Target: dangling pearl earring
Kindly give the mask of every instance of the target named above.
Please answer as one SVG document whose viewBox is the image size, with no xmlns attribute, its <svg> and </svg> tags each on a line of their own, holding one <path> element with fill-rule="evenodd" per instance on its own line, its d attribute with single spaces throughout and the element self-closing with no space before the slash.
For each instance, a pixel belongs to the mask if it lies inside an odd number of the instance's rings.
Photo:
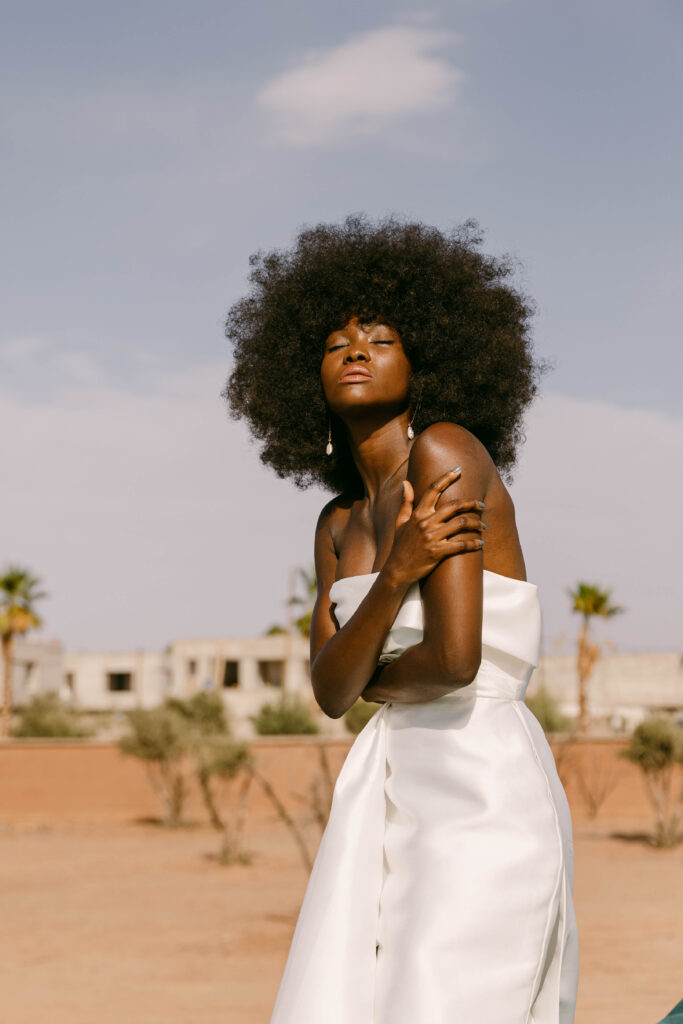
<svg viewBox="0 0 683 1024">
<path fill-rule="evenodd" d="M 326 448 L 326 455 L 331 456 L 333 452 L 333 448 L 331 432 L 331 423 L 330 421 L 328 431 L 328 442 Z"/>
<path fill-rule="evenodd" d="M 420 403 L 419 397 L 414 412 L 407 429 L 407 436 L 409 440 L 413 440 L 415 436 L 413 426 L 419 407 Z"/>
</svg>

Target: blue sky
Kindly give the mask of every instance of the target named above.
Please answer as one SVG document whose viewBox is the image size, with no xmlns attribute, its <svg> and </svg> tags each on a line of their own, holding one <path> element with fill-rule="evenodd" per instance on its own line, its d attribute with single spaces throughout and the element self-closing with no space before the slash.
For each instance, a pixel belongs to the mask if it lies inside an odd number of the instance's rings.
<svg viewBox="0 0 683 1024">
<path fill-rule="evenodd" d="M 682 543 L 673 533 L 680 501 L 681 413 L 682 144 L 680 129 L 682 9 L 676 2 L 579 2 L 568 5 L 500 0 L 429 5 L 300 3 L 4 3 L 2 213 L 5 237 L 0 335 L 0 414 L 13 448 L 6 462 L 8 531 L 0 539 L 0 561 L 24 560 L 46 579 L 45 629 L 72 647 L 154 647 L 173 637 L 255 632 L 284 615 L 282 601 L 291 565 L 310 563 L 312 530 L 323 493 L 300 493 L 261 468 L 239 425 L 227 420 L 218 395 L 230 363 L 221 320 L 244 288 L 249 252 L 289 242 L 301 224 L 340 219 L 350 211 L 399 212 L 446 228 L 476 216 L 486 233 L 486 250 L 517 256 L 520 282 L 536 299 L 536 349 L 554 362 L 543 399 L 529 419 L 528 442 L 513 489 L 530 576 L 542 589 L 548 637 L 558 643 L 574 629 L 563 588 L 578 574 L 615 587 L 615 598 L 630 608 L 608 631 L 624 647 L 680 647 L 681 584 L 670 571 Z M 655 538 L 643 539 L 642 506 L 655 502 Z"/>
</svg>

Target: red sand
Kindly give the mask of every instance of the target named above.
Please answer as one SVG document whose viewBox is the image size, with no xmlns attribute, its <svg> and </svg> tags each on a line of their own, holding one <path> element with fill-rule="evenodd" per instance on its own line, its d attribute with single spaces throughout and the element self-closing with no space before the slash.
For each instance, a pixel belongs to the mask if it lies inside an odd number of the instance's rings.
<svg viewBox="0 0 683 1024">
<path fill-rule="evenodd" d="M 171 832 L 139 820 L 159 813 L 142 766 L 107 746 L 11 744 L 0 748 L 0 918 L 1 1024 L 32 1024 L 39 1019 L 60 1024 L 267 1024 L 306 879 L 296 848 L 262 797 L 255 794 L 246 839 L 255 856 L 251 866 L 223 868 L 209 857 L 218 847 L 218 835 L 205 825 L 200 803 L 193 799 L 188 816 L 202 823 Z M 591 744 L 574 750 L 575 763 L 567 785 L 575 822 L 576 875 L 575 894 L 581 941 L 582 968 L 577 1024 L 655 1024 L 683 995 L 683 847 L 659 852 L 637 837 L 651 826 L 651 812 L 636 770 L 615 757 L 615 744 Z M 258 744 L 259 766 L 287 797 L 288 807 L 300 815 L 317 756 L 311 743 L 284 741 Z M 616 785 L 593 823 L 588 820 L 575 778 L 581 769 L 592 784 L 615 771 Z M 334 744 L 330 752 L 338 768 L 345 744 Z"/>
</svg>

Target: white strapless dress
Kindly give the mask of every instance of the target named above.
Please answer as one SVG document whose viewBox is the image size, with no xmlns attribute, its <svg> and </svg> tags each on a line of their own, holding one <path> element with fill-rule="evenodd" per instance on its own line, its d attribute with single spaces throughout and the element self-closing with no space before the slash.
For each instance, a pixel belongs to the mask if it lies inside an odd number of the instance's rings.
<svg viewBox="0 0 683 1024">
<path fill-rule="evenodd" d="M 305 895 L 270 1024 L 573 1024 L 578 975 L 578 943 L 572 899 L 573 853 L 570 811 L 543 730 L 522 700 L 540 648 L 540 609 L 535 585 L 484 571 L 482 664 L 473 683 L 438 699 L 419 704 L 385 704 L 357 736 L 336 783 L 330 816 Z M 418 583 L 406 593 L 379 660 L 389 661 L 422 637 L 423 616 Z M 329 589 L 340 627 L 351 617 L 378 573 L 341 578 Z"/>
</svg>

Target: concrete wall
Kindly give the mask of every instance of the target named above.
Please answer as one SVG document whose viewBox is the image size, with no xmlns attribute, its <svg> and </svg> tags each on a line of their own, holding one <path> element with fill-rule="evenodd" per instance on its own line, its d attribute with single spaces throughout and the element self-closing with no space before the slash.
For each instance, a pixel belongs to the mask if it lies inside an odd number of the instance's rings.
<svg viewBox="0 0 683 1024">
<path fill-rule="evenodd" d="M 154 707 L 169 695 L 184 697 L 208 688 L 221 693 L 237 731 L 248 736 L 251 730 L 249 719 L 263 703 L 276 699 L 281 692 L 298 693 L 314 704 L 310 687 L 308 639 L 297 635 L 278 634 L 270 636 L 185 640 L 177 640 L 165 652 L 64 652 L 58 645 L 18 640 L 13 678 L 14 705 L 19 708 L 35 693 L 55 688 L 78 709 L 95 711 L 124 710 L 135 707 Z M 610 654 L 598 661 L 589 685 L 590 714 L 618 728 L 631 728 L 649 712 L 660 710 L 683 710 L 683 659 L 679 653 Z M 530 695 L 543 686 L 558 700 L 563 712 L 573 717 L 579 709 L 575 655 L 544 655 L 529 684 Z M 126 674 L 130 677 L 130 690 L 111 690 L 111 676 Z M 338 723 L 325 721 L 326 732 L 338 733 Z"/>
<path fill-rule="evenodd" d="M 301 694 L 305 699 L 311 699 L 308 640 L 302 636 L 272 635 L 274 636 L 176 641 L 164 652 L 70 652 L 63 657 L 64 677 L 70 681 L 66 690 L 74 707 L 84 710 L 99 711 L 111 710 L 124 711 L 135 707 L 152 708 L 171 695 L 183 698 L 208 689 L 221 693 L 237 734 L 248 735 L 253 732 L 250 719 L 265 702 L 277 699 L 281 692 Z M 130 690 L 111 690 L 111 677 L 120 681 L 123 673 L 130 678 Z"/>
<path fill-rule="evenodd" d="M 159 815 L 160 806 L 142 761 L 122 755 L 115 745 L 88 741 L 15 740 L 0 744 L 0 826 L 6 823 L 72 821 L 130 821 Z M 618 756 L 624 744 L 618 740 L 572 742 L 568 748 L 560 742 L 552 744 L 560 775 L 567 792 L 575 825 L 591 822 L 583 788 L 602 789 L 606 798 L 599 812 L 600 821 L 651 829 L 654 813 L 638 768 Z M 309 803 L 312 783 L 320 777 L 319 739 L 313 737 L 261 737 L 251 744 L 259 770 L 272 784 L 294 818 L 311 817 Z M 325 740 L 331 773 L 335 778 L 353 739 L 347 735 L 344 739 Z M 188 763 L 189 798 L 187 808 L 188 820 L 206 821 L 206 812 Z M 263 815 L 274 821 L 273 808 L 258 785 L 252 785 L 249 797 L 250 817 Z"/>
<path fill-rule="evenodd" d="M 596 718 L 622 719 L 624 727 L 632 727 L 650 712 L 683 709 L 683 657 L 676 653 L 640 653 L 636 654 L 611 654 L 597 661 L 589 681 L 589 707 L 591 715 Z M 534 694 L 542 685 L 558 700 L 564 713 L 571 716 L 578 715 L 578 679 L 575 655 L 542 656 L 539 666 L 532 676 L 528 692 Z"/>
<path fill-rule="evenodd" d="M 64 651 L 58 642 L 44 642 L 17 637 L 14 643 L 13 669 L 11 679 L 12 698 L 14 706 L 21 706 L 30 700 L 33 695 L 55 689 L 63 698 L 68 699 L 66 688 L 64 670 Z"/>
<path fill-rule="evenodd" d="M 118 710 L 123 711 L 138 707 L 149 708 L 156 706 L 172 691 L 172 683 L 167 656 L 163 653 L 139 651 L 130 653 L 114 652 L 92 653 L 66 653 L 64 660 L 65 677 L 69 680 L 68 691 L 71 696 L 72 706 L 78 709 L 95 711 Z M 129 677 L 130 689 L 112 689 L 122 677 Z"/>
</svg>

